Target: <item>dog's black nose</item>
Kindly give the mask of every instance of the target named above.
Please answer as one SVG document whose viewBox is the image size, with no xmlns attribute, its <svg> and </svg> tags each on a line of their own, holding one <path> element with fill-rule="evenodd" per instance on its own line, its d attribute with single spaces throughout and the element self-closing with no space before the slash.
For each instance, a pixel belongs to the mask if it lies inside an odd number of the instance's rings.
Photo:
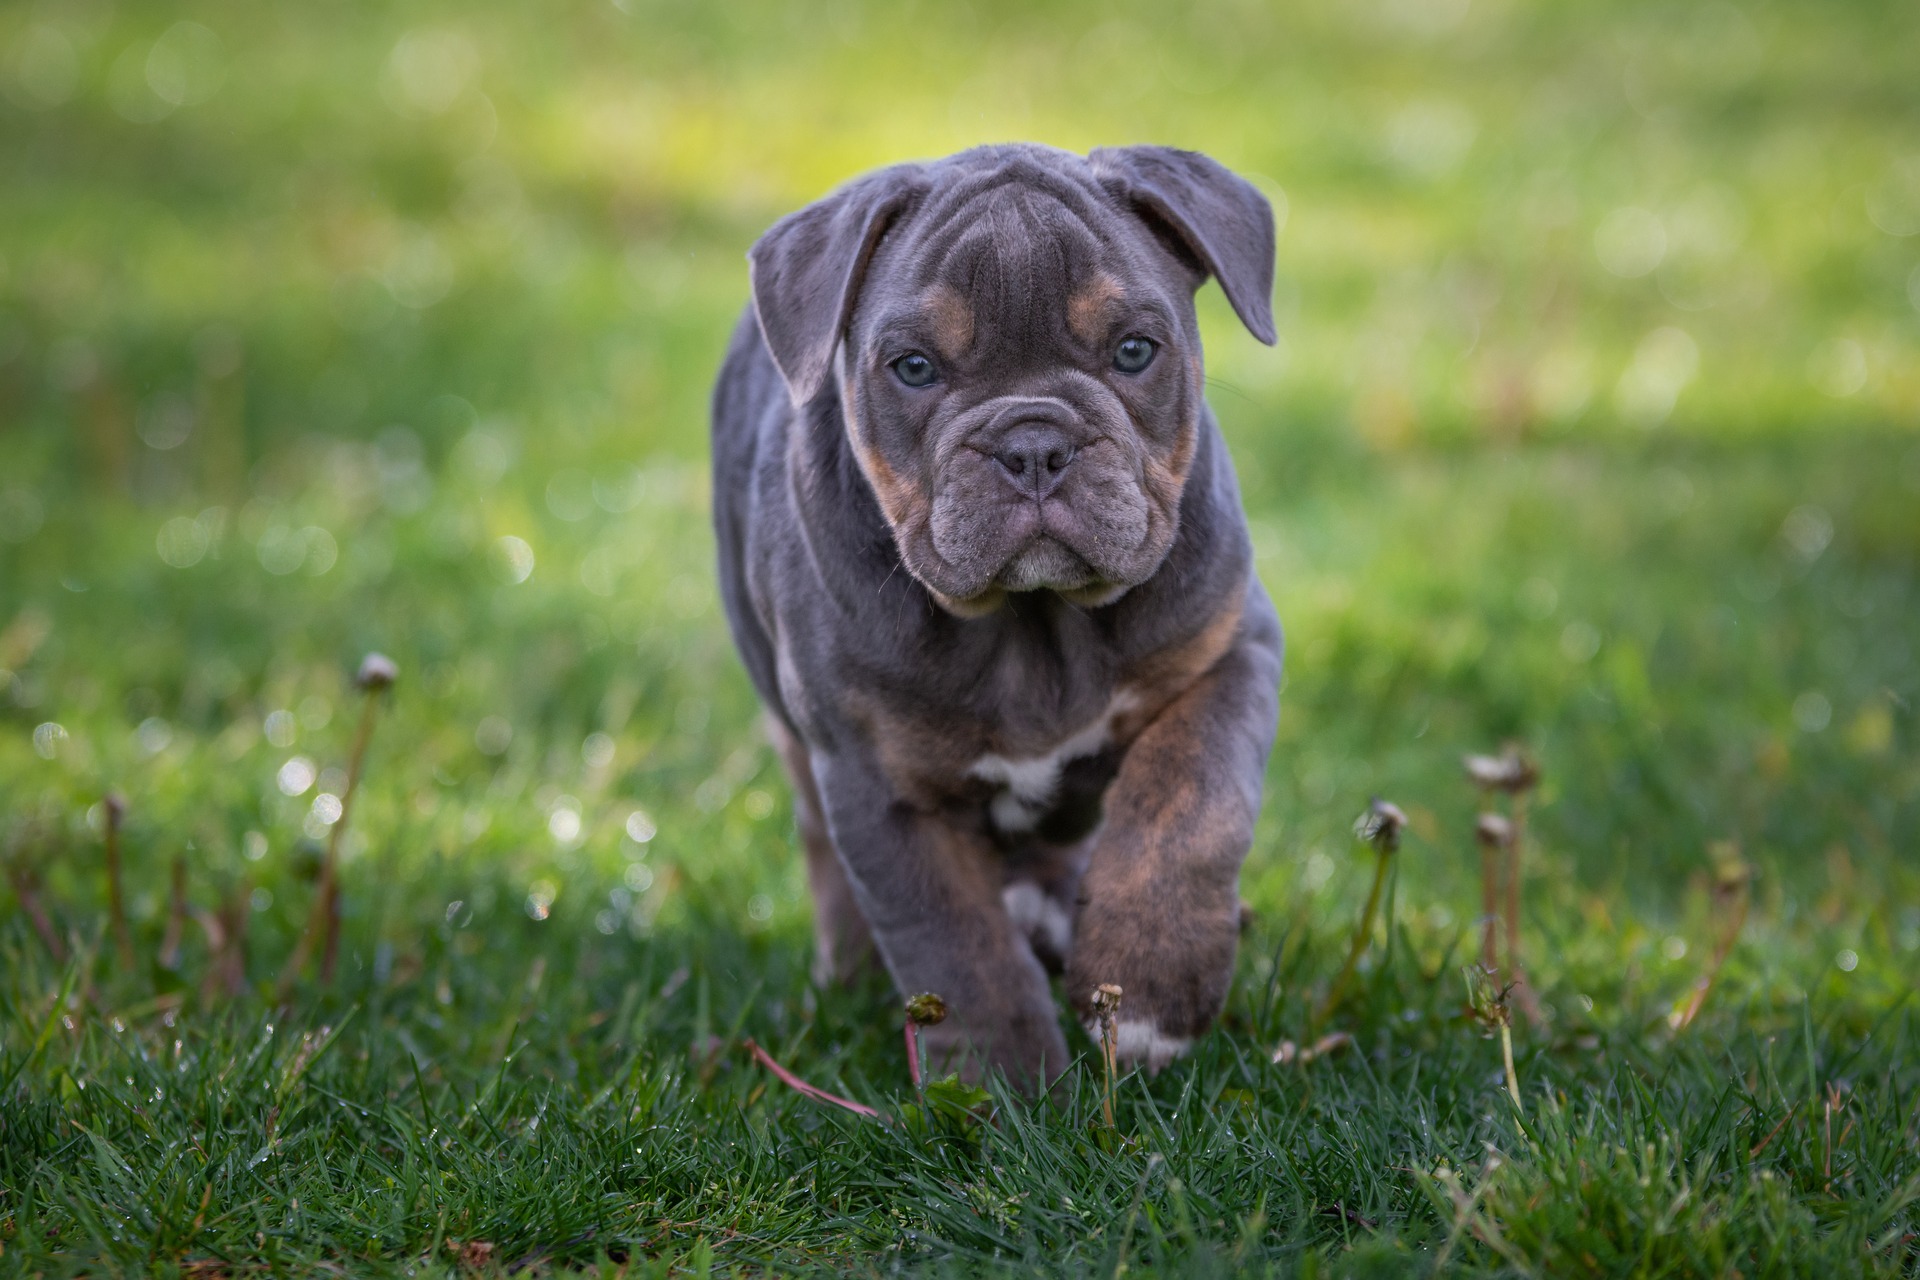
<svg viewBox="0 0 1920 1280">
<path fill-rule="evenodd" d="M 1049 424 L 1027 423 L 1015 427 L 1003 437 L 993 455 L 1006 477 L 1021 493 L 1036 499 L 1046 498 L 1058 488 L 1076 453 L 1076 446 L 1064 431 Z"/>
</svg>

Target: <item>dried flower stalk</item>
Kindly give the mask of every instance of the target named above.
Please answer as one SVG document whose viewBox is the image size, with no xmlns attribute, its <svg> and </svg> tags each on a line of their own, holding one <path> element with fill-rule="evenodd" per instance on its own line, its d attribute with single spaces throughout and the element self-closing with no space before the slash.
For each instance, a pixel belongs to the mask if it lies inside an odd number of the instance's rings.
<svg viewBox="0 0 1920 1280">
<path fill-rule="evenodd" d="M 1752 868 L 1741 855 L 1737 845 L 1730 841 L 1717 843 L 1709 850 L 1715 865 L 1710 907 L 1716 924 L 1715 944 L 1709 960 L 1686 1002 L 1669 1016 L 1669 1025 L 1676 1032 L 1684 1031 L 1699 1014 L 1723 966 L 1742 932 L 1750 905 Z"/>
<path fill-rule="evenodd" d="M 770 1071 L 784 1084 L 806 1096 L 870 1118 L 879 1118 L 879 1113 L 873 1108 L 828 1092 L 802 1080 L 784 1067 L 750 1037 L 744 1042 L 751 1055 Z"/>
<path fill-rule="evenodd" d="M 1103 1116 L 1108 1129 L 1115 1128 L 1113 1100 L 1115 1079 L 1117 1072 L 1117 1016 L 1124 990 L 1116 984 L 1103 983 L 1096 987 L 1092 1000 L 1092 1006 L 1099 1024 L 1104 1070 Z"/>
<path fill-rule="evenodd" d="M 124 798 L 117 793 L 110 792 L 102 800 L 105 822 L 105 866 L 108 884 L 110 922 L 115 939 L 118 957 L 123 972 L 131 973 L 135 966 L 135 955 L 125 911 L 120 844 L 120 831 L 126 805 Z"/>
<path fill-rule="evenodd" d="M 922 1028 L 937 1025 L 945 1020 L 948 1012 L 944 1000 L 936 994 L 929 992 L 916 995 L 906 1001 L 905 1043 L 911 1080 L 917 1091 L 923 1084 L 923 1076 L 920 1034 Z"/>
<path fill-rule="evenodd" d="M 1495 920 L 1500 923 L 1506 951 L 1505 976 L 1529 1022 L 1537 1025 L 1543 1017 L 1539 1002 L 1526 978 L 1520 955 L 1521 880 L 1529 797 L 1541 777 L 1537 765 L 1514 744 L 1508 744 L 1499 756 L 1469 755 L 1462 760 L 1467 776 L 1483 793 L 1485 807 L 1476 828 L 1482 855 L 1483 902 L 1482 965 L 1493 976 L 1504 972 L 1495 953 Z M 1508 814 L 1503 817 L 1491 807 L 1496 793 L 1508 796 Z"/>
<path fill-rule="evenodd" d="M 1369 893 L 1345 960 L 1314 1019 L 1316 1026 L 1338 1007 L 1361 956 L 1371 942 L 1374 921 L 1382 894 L 1391 858 L 1399 846 L 1401 833 L 1407 824 L 1406 814 L 1393 804 L 1376 797 L 1355 825 L 1356 837 L 1372 845 L 1376 854 L 1375 871 Z"/>
<path fill-rule="evenodd" d="M 357 672 L 355 682 L 364 695 L 362 712 L 350 752 L 346 783 L 342 790 L 340 817 L 330 826 L 314 903 L 298 943 L 281 976 L 278 993 L 284 1002 L 318 944 L 322 945 L 321 978 L 324 984 L 332 981 L 337 958 L 340 926 L 340 907 L 338 897 L 338 849 L 349 822 L 352 805 L 377 716 L 380 694 L 392 687 L 399 673 L 395 664 L 383 654 L 369 652 Z"/>
</svg>

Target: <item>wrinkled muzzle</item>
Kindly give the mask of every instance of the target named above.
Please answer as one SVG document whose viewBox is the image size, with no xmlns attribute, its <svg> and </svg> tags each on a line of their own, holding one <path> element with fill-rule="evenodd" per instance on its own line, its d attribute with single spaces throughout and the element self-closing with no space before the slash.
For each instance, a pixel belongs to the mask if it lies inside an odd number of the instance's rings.
<svg viewBox="0 0 1920 1280">
<path fill-rule="evenodd" d="M 944 432 L 933 475 L 929 536 L 942 566 L 908 566 L 938 590 L 962 600 L 996 589 L 1077 591 L 1107 585 L 1127 588 L 1149 577 L 1165 550 L 1149 546 L 1152 522 L 1137 444 L 1128 424 L 1090 420 L 1064 401 L 1048 398 L 1005 398 L 977 407 Z"/>
</svg>

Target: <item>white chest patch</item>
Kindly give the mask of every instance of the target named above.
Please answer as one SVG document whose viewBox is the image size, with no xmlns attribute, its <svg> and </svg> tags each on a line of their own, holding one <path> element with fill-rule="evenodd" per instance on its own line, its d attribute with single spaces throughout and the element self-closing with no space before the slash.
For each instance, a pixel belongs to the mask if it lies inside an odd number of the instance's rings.
<svg viewBox="0 0 1920 1280">
<path fill-rule="evenodd" d="M 969 766 L 968 776 L 996 784 L 1002 789 L 990 800 L 989 815 L 999 830 L 1011 833 L 1031 831 L 1054 802 L 1062 769 L 1070 761 L 1097 754 L 1110 743 L 1113 719 L 1140 705 L 1137 695 L 1124 689 L 1117 691 L 1104 712 L 1097 719 L 1060 742 L 1044 755 L 1032 757 L 1010 758 L 991 753 L 982 755 Z"/>
</svg>

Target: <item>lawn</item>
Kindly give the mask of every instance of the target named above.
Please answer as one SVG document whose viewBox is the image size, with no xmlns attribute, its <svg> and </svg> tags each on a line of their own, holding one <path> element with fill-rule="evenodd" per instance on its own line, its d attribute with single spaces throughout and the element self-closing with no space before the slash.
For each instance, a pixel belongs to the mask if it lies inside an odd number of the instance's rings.
<svg viewBox="0 0 1920 1280">
<path fill-rule="evenodd" d="M 88 1 L 0 11 L 0 1275 L 630 1273 L 1920 1276 L 1920 194 L 1920 10 L 1893 2 L 1672 5 L 1490 0 L 1007 4 L 245 4 Z M 769 221 L 869 166 L 1017 136 L 1068 147 L 1157 140 L 1207 150 L 1264 186 L 1280 214 L 1277 350 L 1254 344 L 1211 286 L 1201 296 L 1211 391 L 1245 489 L 1261 574 L 1289 631 L 1281 729 L 1242 893 L 1252 912 L 1226 1017 L 1186 1061 L 1107 1086 L 1096 1043 L 1048 1101 L 914 1092 L 894 994 L 809 984 L 810 913 L 789 798 L 716 604 L 704 458 L 706 392 L 746 288 L 745 249 Z M 1539 1013 L 1475 984 L 1483 912 L 1478 793 L 1461 761 L 1514 742 L 1540 766 L 1527 808 L 1520 945 Z M 1376 868 L 1353 823 L 1377 795 L 1410 818 L 1352 977 L 1339 980 Z M 338 955 L 289 969 L 337 854 Z M 790 1091 L 749 1054 L 749 1039 L 808 1082 L 878 1110 L 868 1119 Z M 354 673 L 372 650 L 398 664 L 391 689 L 363 694 Z M 124 866 L 124 943 L 109 903 L 109 846 Z"/>
</svg>

